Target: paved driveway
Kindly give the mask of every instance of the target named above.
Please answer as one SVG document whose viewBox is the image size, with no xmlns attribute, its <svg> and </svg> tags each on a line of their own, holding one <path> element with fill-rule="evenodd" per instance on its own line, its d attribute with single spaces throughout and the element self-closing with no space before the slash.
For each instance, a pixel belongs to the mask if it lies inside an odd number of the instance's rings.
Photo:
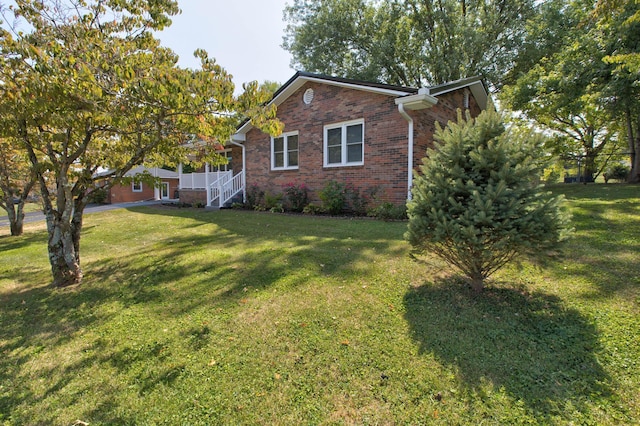
<svg viewBox="0 0 640 426">
<path fill-rule="evenodd" d="M 131 207 L 161 204 L 163 201 L 154 200 L 152 201 L 146 201 L 125 203 L 98 205 L 90 205 L 86 207 L 84 213 L 87 214 L 117 209 L 127 208 Z M 24 223 L 36 222 L 46 220 L 42 212 L 30 212 L 25 215 Z M 0 216 L 0 228 L 5 227 L 9 227 L 9 222 L 5 213 L 3 216 Z"/>
</svg>

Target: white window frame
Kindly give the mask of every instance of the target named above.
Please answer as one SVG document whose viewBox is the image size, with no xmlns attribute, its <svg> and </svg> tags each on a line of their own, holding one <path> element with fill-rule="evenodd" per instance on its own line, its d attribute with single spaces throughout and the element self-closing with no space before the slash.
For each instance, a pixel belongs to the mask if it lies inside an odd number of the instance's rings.
<svg viewBox="0 0 640 426">
<path fill-rule="evenodd" d="M 358 119 L 349 121 L 327 125 L 324 126 L 323 157 L 323 163 L 324 167 L 336 167 L 359 166 L 364 165 L 364 158 L 365 154 L 364 150 L 365 144 L 365 123 L 364 119 Z M 347 128 L 355 125 L 362 125 L 362 160 L 355 162 L 347 162 Z M 341 163 L 329 163 L 328 134 L 329 130 L 335 129 L 337 128 L 341 128 Z"/>
<path fill-rule="evenodd" d="M 271 146 L 270 150 L 271 154 L 271 170 L 299 170 L 300 152 L 300 140 L 298 131 L 293 131 L 291 132 L 283 133 L 277 137 L 271 137 Z M 288 138 L 292 136 L 298 136 L 298 146 L 297 150 L 298 156 L 298 165 L 292 166 L 288 164 L 290 164 L 288 144 Z M 275 148 L 275 139 L 279 138 L 283 138 L 284 160 L 284 166 L 276 167 Z"/>
<path fill-rule="evenodd" d="M 142 192 L 143 192 L 143 186 L 142 182 L 138 182 L 132 181 L 132 192 L 137 192 L 135 193 Z M 135 187 L 138 186 L 138 188 Z"/>
</svg>

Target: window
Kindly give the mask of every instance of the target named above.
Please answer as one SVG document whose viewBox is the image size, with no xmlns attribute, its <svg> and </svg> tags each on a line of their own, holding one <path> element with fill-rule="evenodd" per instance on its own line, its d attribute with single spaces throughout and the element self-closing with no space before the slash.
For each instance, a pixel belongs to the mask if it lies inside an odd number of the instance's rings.
<svg viewBox="0 0 640 426">
<path fill-rule="evenodd" d="M 132 184 L 132 192 L 142 192 L 143 190 L 142 186 L 142 182 L 137 182 L 133 181 Z"/>
<path fill-rule="evenodd" d="M 277 170 L 298 169 L 298 155 L 299 151 L 298 132 L 290 132 L 271 139 L 271 166 L 272 170 Z"/>
<path fill-rule="evenodd" d="M 364 162 L 363 158 L 364 150 L 364 121 L 362 120 L 348 122 L 325 126 L 324 131 L 324 166 L 335 166 L 362 165 Z"/>
</svg>

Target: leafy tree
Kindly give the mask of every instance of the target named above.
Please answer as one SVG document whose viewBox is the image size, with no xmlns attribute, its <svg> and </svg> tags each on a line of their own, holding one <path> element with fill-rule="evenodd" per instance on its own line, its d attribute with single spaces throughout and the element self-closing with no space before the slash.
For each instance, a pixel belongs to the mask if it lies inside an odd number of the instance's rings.
<svg viewBox="0 0 640 426">
<path fill-rule="evenodd" d="M 166 165 L 186 160 L 187 151 L 184 142 L 196 135 L 207 141 L 227 141 L 241 118 L 248 116 L 256 126 L 274 134 L 281 130 L 281 125 L 275 118 L 275 109 L 266 109 L 261 106 L 268 97 L 255 82 L 245 86 L 245 92 L 236 99 L 231 77 L 202 50 L 195 51 L 201 62 L 200 69 L 180 69 L 174 52 L 160 46 L 153 34 L 170 24 L 170 17 L 179 12 L 176 1 L 170 0 L 15 0 L 15 6 L 1 11 L 9 27 L 0 30 L 0 71 L 0 138 L 15 138 L 29 162 L 40 188 L 48 232 L 48 252 L 55 286 L 64 286 L 81 282 L 80 241 L 84 209 L 95 186 L 96 172 L 104 168 L 110 170 L 110 185 L 123 179 L 126 172 L 143 163 Z M 215 159 L 212 149 L 205 159 Z M 29 30 L 20 32 L 18 25 Z"/>
<path fill-rule="evenodd" d="M 8 139 L 0 139 L 0 207 L 6 211 L 9 219 L 11 235 L 18 236 L 23 233 L 24 213 L 24 205 L 30 193 L 36 182 L 35 175 L 33 174 L 28 161 L 23 151 L 16 145 L 15 141 Z"/>
<path fill-rule="evenodd" d="M 468 114 L 465 121 L 460 113 L 457 123 L 450 122 L 445 129 L 438 127 L 435 135 L 436 147 L 428 152 L 421 169 L 422 175 L 417 175 L 408 207 L 409 222 L 406 237 L 417 252 L 432 252 L 462 271 L 476 291 L 482 291 L 486 278 L 519 255 L 536 255 L 556 245 L 564 236 L 567 219 L 559 208 L 560 199 L 542 191 L 537 182 L 545 165 L 540 150 L 541 138 L 535 134 L 518 132 L 514 129 L 505 129 L 500 114 L 490 110 L 482 113 L 474 120 Z"/>
<path fill-rule="evenodd" d="M 633 60 L 625 61 L 640 50 L 640 21 L 633 17 L 639 16 L 640 3 L 611 0 L 599 2 L 591 1 L 571 2 L 557 0 L 543 3 L 540 18 L 530 21 L 526 46 L 510 77 L 512 84 L 504 88 L 500 96 L 507 106 L 522 112 L 540 126 L 551 130 L 555 136 L 554 151 L 565 156 L 583 158 L 587 176 L 594 177 L 603 168 L 597 164 L 605 162 L 599 159 L 621 141 L 619 135 L 626 133 L 632 163 L 640 161 L 634 154 L 640 150 L 640 87 L 636 84 L 640 77 L 640 70 L 633 68 Z"/>
<path fill-rule="evenodd" d="M 288 23 L 283 47 L 292 53 L 295 66 L 309 71 L 394 84 L 417 86 L 440 83 L 480 74 L 497 86 L 502 85 L 502 77 L 513 65 L 513 61 L 524 40 L 526 20 L 535 13 L 534 1 L 492 0 L 400 0 L 381 2 L 369 0 L 294 0 L 285 10 L 285 18 Z"/>
<path fill-rule="evenodd" d="M 609 72 L 603 80 L 598 82 L 603 86 L 603 100 L 626 136 L 630 158 L 631 168 L 628 180 L 635 183 L 640 182 L 640 86 L 638 82 L 640 78 L 640 0 L 623 1 L 619 0 L 599 0 L 592 13 L 592 32 L 606 47 L 606 56 L 602 59 L 608 67 Z"/>
</svg>

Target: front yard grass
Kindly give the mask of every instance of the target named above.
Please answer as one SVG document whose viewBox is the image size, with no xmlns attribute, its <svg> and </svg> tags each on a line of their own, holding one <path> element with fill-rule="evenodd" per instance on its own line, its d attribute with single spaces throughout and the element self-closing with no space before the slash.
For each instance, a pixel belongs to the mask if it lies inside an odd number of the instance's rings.
<svg viewBox="0 0 640 426">
<path fill-rule="evenodd" d="M 402 237 L 407 223 L 313 217 L 234 211 L 205 212 L 201 210 L 146 207 L 87 215 L 81 244 L 85 279 L 80 287 L 60 290 L 48 287 L 50 273 L 46 253 L 46 233 L 42 224 L 27 224 L 22 237 L 0 236 L 0 423 L 5 425 L 72 424 L 78 420 L 94 425 L 201 424 L 637 424 L 640 420 L 640 187 L 624 185 L 562 185 L 552 190 L 565 193 L 574 216 L 575 235 L 560 255 L 537 265 L 525 262 L 500 272 L 482 295 L 476 297 L 439 259 L 411 260 L 409 247 Z"/>
</svg>

